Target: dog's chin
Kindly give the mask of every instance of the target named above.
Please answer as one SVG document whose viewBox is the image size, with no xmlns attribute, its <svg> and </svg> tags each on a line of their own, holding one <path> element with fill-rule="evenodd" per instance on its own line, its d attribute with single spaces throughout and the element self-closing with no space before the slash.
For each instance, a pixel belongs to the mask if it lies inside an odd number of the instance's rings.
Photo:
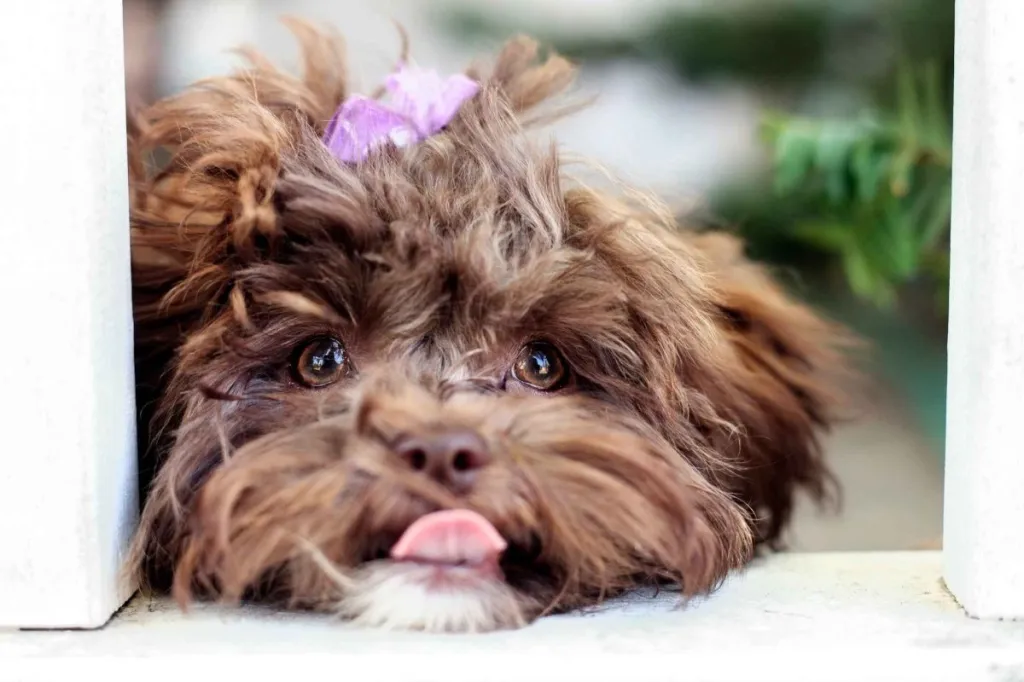
<svg viewBox="0 0 1024 682">
<path fill-rule="evenodd" d="M 358 625 L 386 629 L 437 632 L 480 632 L 521 627 L 529 620 L 526 611 L 529 600 L 510 585 L 496 568 L 486 565 L 456 565 L 408 561 L 380 560 L 367 563 L 350 575 L 345 593 L 339 605 L 340 614 Z"/>
</svg>

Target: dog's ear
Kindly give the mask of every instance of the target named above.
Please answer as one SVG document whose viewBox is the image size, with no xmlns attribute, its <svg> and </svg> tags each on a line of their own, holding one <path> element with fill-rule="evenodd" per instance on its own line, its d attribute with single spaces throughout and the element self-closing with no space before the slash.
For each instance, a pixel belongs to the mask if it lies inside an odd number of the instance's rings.
<svg viewBox="0 0 1024 682">
<path fill-rule="evenodd" d="M 319 136 L 346 93 L 345 59 L 341 39 L 297 20 L 286 20 L 301 47 L 304 70 L 298 78 L 279 70 L 250 48 L 240 50 L 249 65 L 231 75 L 203 81 L 174 96 L 129 113 L 128 140 L 135 313 L 142 353 L 157 352 L 193 325 L 214 300 L 228 301 L 231 271 L 275 239 L 279 228 L 274 205 L 274 191 L 283 158 L 309 137 Z"/>
<path fill-rule="evenodd" d="M 298 77 L 282 72 L 250 48 L 240 50 L 248 65 L 231 75 L 202 81 L 176 95 L 129 112 L 128 149 L 137 381 L 142 424 L 148 424 L 171 361 L 190 332 L 209 322 L 212 316 L 239 302 L 240 293 L 231 289 L 235 273 L 279 238 L 280 225 L 273 201 L 283 159 L 317 139 L 346 94 L 344 47 L 339 37 L 296 20 L 285 21 L 301 45 L 303 72 Z M 140 445 L 148 443 L 148 434 L 140 430 Z"/>
<path fill-rule="evenodd" d="M 642 360 L 643 394 L 628 398 L 713 484 L 729 491 L 756 515 L 758 540 L 776 543 L 791 516 L 796 492 L 801 489 L 820 501 L 834 500 L 838 492 L 823 456 L 821 434 L 843 415 L 846 389 L 855 386 L 855 374 L 848 369 L 849 351 L 857 346 L 851 336 L 787 294 L 764 268 L 746 259 L 739 241 L 726 233 L 697 233 L 680 228 L 674 215 L 658 203 L 641 197 L 614 198 L 575 188 L 565 195 L 571 239 L 608 262 L 617 274 L 632 328 L 632 349 Z"/>
<path fill-rule="evenodd" d="M 838 488 L 823 457 L 821 435 L 842 416 L 840 411 L 848 407 L 845 396 L 856 378 L 849 365 L 849 352 L 860 345 L 849 332 L 828 321 L 784 291 L 764 267 L 746 259 L 739 239 L 723 233 L 708 233 L 692 236 L 691 243 L 705 260 L 717 323 L 727 343 L 721 380 L 705 389 L 714 392 L 716 407 L 738 430 L 732 434 L 720 434 L 719 448 L 734 449 L 740 463 L 736 488 L 759 516 L 761 540 L 775 544 L 790 517 L 796 489 L 802 489 L 818 502 L 837 501 Z"/>
</svg>

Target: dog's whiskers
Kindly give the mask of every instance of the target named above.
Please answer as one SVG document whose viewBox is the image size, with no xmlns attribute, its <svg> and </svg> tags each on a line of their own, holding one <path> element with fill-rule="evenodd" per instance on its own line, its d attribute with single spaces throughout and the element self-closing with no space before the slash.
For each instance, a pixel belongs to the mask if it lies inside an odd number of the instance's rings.
<svg viewBox="0 0 1024 682">
<path fill-rule="evenodd" d="M 306 553 L 313 562 L 324 574 L 330 580 L 344 591 L 351 591 L 354 585 L 353 581 L 325 556 L 322 550 L 309 540 L 300 536 L 296 536 L 295 539 L 298 544 L 302 546 Z"/>
</svg>

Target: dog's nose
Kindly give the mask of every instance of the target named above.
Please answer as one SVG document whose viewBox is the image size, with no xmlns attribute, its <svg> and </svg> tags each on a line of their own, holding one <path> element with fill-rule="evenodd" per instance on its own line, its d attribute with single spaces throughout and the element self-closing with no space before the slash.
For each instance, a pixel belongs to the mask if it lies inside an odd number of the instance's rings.
<svg viewBox="0 0 1024 682">
<path fill-rule="evenodd" d="M 423 473 L 458 492 L 466 492 L 475 482 L 478 473 L 491 462 L 492 457 L 487 445 L 481 436 L 469 430 L 448 430 L 438 432 L 407 437 L 398 443 L 395 449 L 397 455 L 409 465 L 412 469 Z"/>
</svg>

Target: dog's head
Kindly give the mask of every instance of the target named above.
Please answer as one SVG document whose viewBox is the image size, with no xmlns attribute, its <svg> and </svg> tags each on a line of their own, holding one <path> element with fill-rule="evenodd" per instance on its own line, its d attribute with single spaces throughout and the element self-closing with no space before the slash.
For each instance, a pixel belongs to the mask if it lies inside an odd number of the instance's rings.
<svg viewBox="0 0 1024 682">
<path fill-rule="evenodd" d="M 519 625 L 549 610 L 589 604 L 635 585 L 672 583 L 688 596 L 709 591 L 760 542 L 779 539 L 799 487 L 821 498 L 829 486 L 816 432 L 831 420 L 830 371 L 840 367 L 837 331 L 788 298 L 724 236 L 685 234 L 660 212 L 568 184 L 554 148 L 536 146 L 524 132 L 528 114 L 570 83 L 574 69 L 558 56 L 540 62 L 530 40 L 508 43 L 487 75 L 469 72 L 482 86 L 444 131 L 412 147 L 382 147 L 358 164 L 341 164 L 321 142 L 325 124 L 347 94 L 338 41 L 295 23 L 306 52 L 305 76 L 292 79 L 255 56 L 253 68 L 191 89 L 142 111 L 130 133 L 139 381 L 160 396 L 154 436 L 160 459 L 135 549 L 134 564 L 147 584 L 188 597 L 256 598 L 342 613 L 367 624 L 467 631 Z M 156 171 L 146 164 L 155 149 L 170 155 Z"/>
</svg>

